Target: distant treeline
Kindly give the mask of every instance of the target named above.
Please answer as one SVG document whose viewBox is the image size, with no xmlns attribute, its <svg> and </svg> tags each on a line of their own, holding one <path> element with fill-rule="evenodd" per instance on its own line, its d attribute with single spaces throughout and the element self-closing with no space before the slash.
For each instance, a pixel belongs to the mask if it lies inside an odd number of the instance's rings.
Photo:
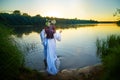
<svg viewBox="0 0 120 80">
<path fill-rule="evenodd" d="M 45 24 L 47 18 L 48 19 L 50 20 L 55 19 L 57 22 L 57 24 L 77 24 L 92 23 L 97 23 L 97 21 L 91 20 L 81 20 L 76 18 L 74 19 L 68 19 L 62 18 L 48 17 L 43 17 L 39 15 L 33 16 L 31 16 L 26 13 L 22 13 L 18 10 L 14 10 L 16 11 L 12 11 L 14 12 L 10 14 L 8 13 L 0 13 L 0 23 L 7 25 L 35 25 L 39 26 L 37 25 L 42 26 Z"/>
</svg>

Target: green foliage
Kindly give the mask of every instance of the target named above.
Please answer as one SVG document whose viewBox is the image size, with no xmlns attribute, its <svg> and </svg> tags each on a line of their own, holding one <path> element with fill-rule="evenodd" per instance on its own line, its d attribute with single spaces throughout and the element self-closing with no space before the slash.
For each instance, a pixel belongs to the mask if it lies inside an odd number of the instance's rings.
<svg viewBox="0 0 120 80">
<path fill-rule="evenodd" d="M 19 80 L 46 80 L 44 76 L 41 74 L 43 73 L 41 73 L 36 70 L 32 70 L 28 68 L 23 67 L 21 68 L 20 69 L 20 75 Z"/>
<path fill-rule="evenodd" d="M 105 68 L 104 77 L 103 75 L 103 80 L 120 80 L 119 74 L 120 70 L 120 36 L 112 35 L 108 37 L 107 36 L 107 40 L 97 40 L 96 45 L 97 43 L 97 52 L 101 59 L 104 67 Z"/>
<path fill-rule="evenodd" d="M 117 25 L 120 26 L 120 19 L 118 22 L 117 20 Z"/>
<path fill-rule="evenodd" d="M 2 25 L 0 23 L 0 75 L 2 79 L 0 79 L 1 80 L 13 80 L 18 76 L 19 72 L 19 68 L 21 67 L 22 61 L 22 55 L 20 51 L 18 50 L 16 46 L 12 44 L 12 40 L 11 40 L 10 36 L 12 32 L 12 30 L 6 28 Z"/>
<path fill-rule="evenodd" d="M 13 14 L 17 15 L 21 15 L 21 12 L 19 10 L 15 10 L 14 12 L 13 10 Z"/>
<path fill-rule="evenodd" d="M 57 24 L 77 24 L 92 23 L 97 23 L 97 21 L 91 20 L 79 20 L 75 18 L 76 19 L 69 19 L 59 18 L 47 17 L 43 17 L 39 15 L 34 16 L 30 16 L 26 13 L 20 14 L 22 13 L 18 10 L 15 10 L 15 12 L 14 10 L 12 14 L 4 13 L 0 13 L 0 22 L 7 25 L 34 25 L 41 26 L 45 25 L 46 19 L 53 20 L 51 19 L 55 19 L 57 22 Z"/>
<path fill-rule="evenodd" d="M 41 17 L 37 15 L 38 16 L 34 16 L 32 17 L 27 15 L 29 14 L 25 13 L 22 15 L 21 16 L 20 12 L 14 12 L 14 14 L 2 13 L 0 13 L 0 21 L 2 24 L 9 25 L 44 25 L 46 19 L 45 18 L 41 18 Z"/>
<path fill-rule="evenodd" d="M 118 22 L 120 19 L 120 9 L 118 7 L 113 15 L 115 17 L 117 17 Z"/>
<path fill-rule="evenodd" d="M 117 8 L 114 14 L 112 15 L 117 18 L 117 22 L 116 22 L 119 27 L 120 25 L 120 9 L 118 8 Z"/>
</svg>

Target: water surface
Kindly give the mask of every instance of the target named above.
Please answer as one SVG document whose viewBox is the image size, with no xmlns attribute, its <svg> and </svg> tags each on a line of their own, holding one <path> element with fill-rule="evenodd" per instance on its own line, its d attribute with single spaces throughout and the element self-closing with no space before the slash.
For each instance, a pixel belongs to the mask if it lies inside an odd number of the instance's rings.
<svg viewBox="0 0 120 80">
<path fill-rule="evenodd" d="M 86 66 L 95 64 L 100 62 L 100 60 L 98 56 L 96 54 L 96 40 L 97 38 L 102 39 L 106 39 L 108 35 L 112 35 L 113 34 L 119 35 L 120 33 L 120 27 L 119 27 L 115 24 L 97 24 L 95 25 L 85 25 L 87 26 L 75 25 L 71 27 L 73 28 L 68 28 L 69 26 L 66 28 L 62 29 L 62 40 L 63 41 L 55 43 L 57 44 L 57 54 L 60 58 L 61 62 L 60 69 L 71 68 L 78 68 Z M 33 69 L 40 70 L 44 70 L 44 65 L 43 61 L 44 57 L 43 52 L 43 47 L 41 43 L 40 36 L 39 34 L 40 30 L 38 29 L 32 30 L 34 29 L 27 29 L 27 31 L 20 32 L 23 33 L 14 37 L 17 42 L 21 45 L 25 55 L 25 66 L 26 66 Z M 60 29 L 56 30 L 59 31 L 59 30 Z M 28 47 L 23 47 L 26 46 Z M 27 32 L 28 30 L 28 34 Z"/>
</svg>

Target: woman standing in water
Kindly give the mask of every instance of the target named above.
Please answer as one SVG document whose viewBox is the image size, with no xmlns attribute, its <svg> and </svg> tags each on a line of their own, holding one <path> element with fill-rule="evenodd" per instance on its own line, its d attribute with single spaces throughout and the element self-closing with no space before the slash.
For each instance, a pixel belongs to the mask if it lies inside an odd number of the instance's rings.
<svg viewBox="0 0 120 80">
<path fill-rule="evenodd" d="M 59 69 L 60 62 L 59 59 L 56 54 L 56 40 L 61 41 L 61 36 L 60 32 L 61 34 L 61 30 L 58 34 L 55 29 L 55 25 L 56 21 L 54 20 L 51 21 L 47 21 L 46 23 L 46 27 L 42 30 L 40 34 L 42 43 L 44 47 L 44 54 L 45 58 L 44 59 L 45 65 L 47 69 L 47 72 L 52 75 L 56 75 L 58 73 Z"/>
</svg>

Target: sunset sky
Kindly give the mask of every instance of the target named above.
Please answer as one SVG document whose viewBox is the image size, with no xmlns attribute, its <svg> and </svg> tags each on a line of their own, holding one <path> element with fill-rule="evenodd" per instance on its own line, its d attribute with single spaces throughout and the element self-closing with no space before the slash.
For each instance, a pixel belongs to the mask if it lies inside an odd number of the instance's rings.
<svg viewBox="0 0 120 80">
<path fill-rule="evenodd" d="M 85 19 L 89 20 L 89 19 L 101 21 L 112 21 L 116 20 L 116 17 L 113 17 L 113 14 L 116 10 L 116 8 L 120 8 L 120 0 L 0 0 L 0 12 L 8 12 L 16 10 L 19 10 L 24 13 L 27 13 L 32 16 L 39 14 L 42 16 L 50 16 L 62 18 L 70 18 Z"/>
</svg>

